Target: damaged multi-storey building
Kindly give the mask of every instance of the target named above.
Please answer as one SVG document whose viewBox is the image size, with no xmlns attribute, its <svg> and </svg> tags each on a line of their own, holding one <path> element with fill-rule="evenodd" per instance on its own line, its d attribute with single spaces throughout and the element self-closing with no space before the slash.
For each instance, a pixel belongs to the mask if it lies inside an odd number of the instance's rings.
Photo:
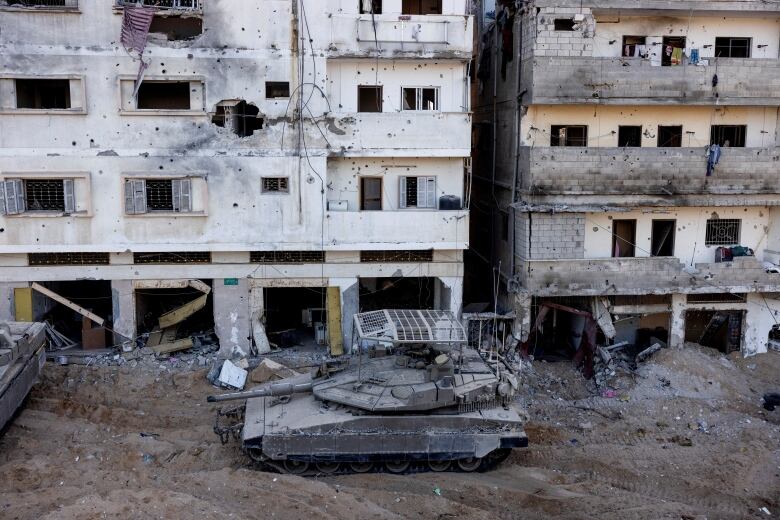
<svg viewBox="0 0 780 520">
<path fill-rule="evenodd" d="M 480 46 L 476 51 L 479 102 L 475 104 L 475 162 L 472 245 L 484 263 L 500 273 L 498 307 L 515 313 L 515 336 L 540 351 L 567 344 L 569 356 L 580 342 L 586 316 L 570 313 L 572 308 L 614 323 L 614 340 L 647 345 L 651 337 L 677 347 L 688 341 L 747 355 L 763 352 L 773 343 L 780 305 L 780 208 L 780 117 L 780 59 L 780 3 L 763 1 L 635 0 L 531 0 L 483 5 L 478 21 Z M 608 323 L 598 334 L 611 331 Z"/>
<path fill-rule="evenodd" d="M 171 342 L 184 334 L 165 327 L 190 315 L 192 329 L 216 331 L 223 354 L 248 353 L 253 343 L 290 343 L 289 331 L 302 331 L 337 352 L 350 347 L 353 313 L 384 307 L 461 310 L 464 250 L 468 245 L 468 215 L 465 185 L 471 148 L 468 64 L 472 57 L 473 21 L 463 0 L 24 0 L 0 0 L 0 178 L 2 190 L 0 229 L 0 319 L 39 320 L 61 308 L 54 322 L 75 330 L 74 304 L 100 318 L 111 342 L 124 343 L 162 331 Z M 136 9 L 153 9 L 153 15 L 133 17 Z"/>
</svg>

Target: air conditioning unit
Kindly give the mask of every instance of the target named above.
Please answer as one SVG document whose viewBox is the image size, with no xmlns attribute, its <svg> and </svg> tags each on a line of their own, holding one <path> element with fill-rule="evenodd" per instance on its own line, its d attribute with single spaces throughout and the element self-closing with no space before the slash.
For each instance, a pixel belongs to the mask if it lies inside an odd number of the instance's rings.
<svg viewBox="0 0 780 520">
<path fill-rule="evenodd" d="M 329 200 L 327 206 L 329 211 L 348 211 L 348 201 L 344 200 Z"/>
</svg>

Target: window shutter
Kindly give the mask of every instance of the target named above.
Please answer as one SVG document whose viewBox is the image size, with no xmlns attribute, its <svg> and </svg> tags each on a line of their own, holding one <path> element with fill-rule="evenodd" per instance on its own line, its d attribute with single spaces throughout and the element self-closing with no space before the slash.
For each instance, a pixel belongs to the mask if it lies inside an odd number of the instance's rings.
<svg viewBox="0 0 780 520">
<path fill-rule="evenodd" d="M 7 214 L 6 210 L 5 191 L 5 182 L 0 182 L 0 216 L 3 216 Z"/>
<path fill-rule="evenodd" d="M 425 183 L 427 186 L 427 208 L 437 209 L 436 192 L 436 177 L 428 177 Z"/>
<path fill-rule="evenodd" d="M 141 214 L 146 213 L 146 197 L 145 180 L 141 179 L 131 179 L 125 181 L 125 209 L 127 214 Z"/>
<path fill-rule="evenodd" d="M 401 176 L 399 179 L 399 208 L 407 208 L 407 195 L 406 191 L 407 187 L 407 177 Z"/>
<path fill-rule="evenodd" d="M 74 183 L 74 179 L 63 179 L 64 205 L 65 213 L 74 213 L 76 210 L 75 198 Z"/>
<path fill-rule="evenodd" d="M 436 200 L 435 177 L 419 177 L 417 183 L 417 207 L 422 208 L 436 208 Z"/>
<path fill-rule="evenodd" d="M 4 198 L 5 214 L 9 215 L 13 215 L 21 213 L 25 211 L 25 204 L 23 186 L 23 181 L 20 179 L 11 179 L 3 182 L 4 188 Z"/>
<path fill-rule="evenodd" d="M 176 179 L 172 181 L 172 189 L 173 209 L 177 212 L 191 212 L 191 179 Z"/>
</svg>

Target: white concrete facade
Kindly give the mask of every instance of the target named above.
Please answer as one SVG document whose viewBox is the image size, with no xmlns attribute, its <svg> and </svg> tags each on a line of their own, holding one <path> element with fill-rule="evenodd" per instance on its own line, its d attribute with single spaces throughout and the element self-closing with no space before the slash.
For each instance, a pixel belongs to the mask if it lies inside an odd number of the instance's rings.
<svg viewBox="0 0 780 520">
<path fill-rule="evenodd" d="M 36 209 L 29 203 L 25 211 L 0 216 L 0 296 L 13 303 L 13 289 L 34 281 L 111 280 L 114 290 L 114 330 L 128 339 L 136 336 L 133 291 L 143 281 L 193 279 L 212 280 L 216 331 L 227 350 L 249 351 L 251 322 L 257 311 L 252 287 L 295 284 L 342 287 L 343 334 L 348 340 L 353 314 L 359 307 L 358 291 L 349 289 L 368 277 L 432 277 L 451 289 L 446 308 L 461 308 L 464 249 L 468 248 L 469 213 L 464 200 L 465 161 L 471 151 L 471 115 L 469 111 L 467 65 L 471 54 L 473 23 L 463 0 L 443 0 L 441 14 L 404 15 L 400 1 L 385 0 L 382 13 L 375 16 L 380 34 L 368 42 L 364 36 L 372 15 L 359 13 L 360 2 L 339 0 L 199 1 L 200 9 L 157 12 L 171 20 L 197 18 L 202 22 L 202 34 L 184 40 L 151 35 L 143 58 L 148 64 L 144 84 L 175 82 L 186 85 L 189 98 L 182 107 L 145 108 L 132 94 L 139 63 L 118 43 L 123 16 L 119 0 L 72 0 L 69 8 L 25 8 L 0 6 L 0 181 L 72 181 L 74 206 L 65 211 Z M 133 181 L 187 183 L 186 208 L 136 212 L 125 190 Z M 26 79 L 67 80 L 70 100 L 67 108 L 28 108 L 21 101 Z M 436 207 L 399 207 L 400 177 L 436 177 Z M 257 109 L 258 128 L 244 138 L 215 122 L 224 109 L 242 101 Z M 107 265 L 29 266 L 29 253 L 105 253 L 110 257 Z M 201 264 L 135 265 L 132 253 L 209 252 L 211 261 Z M 434 251 L 428 262 L 361 263 L 360 251 Z M 434 110 L 401 110 L 402 87 L 436 87 L 438 99 Z M 318 252 L 325 260 L 296 263 L 252 263 L 249 254 L 264 251 Z M 361 210 L 360 177 L 383 177 L 381 210 Z M 358 85 L 381 85 L 386 97 L 382 113 L 359 112 Z M 438 198 L 445 195 L 459 197 L 461 208 L 438 209 Z M 285 83 L 288 90 L 279 97 L 271 83 Z M 267 190 L 268 178 L 282 186 L 280 191 Z"/>
</svg>

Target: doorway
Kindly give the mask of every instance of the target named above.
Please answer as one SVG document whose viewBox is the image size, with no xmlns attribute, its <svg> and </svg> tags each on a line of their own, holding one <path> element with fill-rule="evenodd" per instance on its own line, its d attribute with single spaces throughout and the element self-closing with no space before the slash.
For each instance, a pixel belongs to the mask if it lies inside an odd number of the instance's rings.
<svg viewBox="0 0 780 520">
<path fill-rule="evenodd" d="M 434 309 L 435 285 L 438 279 L 431 277 L 403 277 L 401 278 L 360 278 L 359 308 L 361 312 L 385 309 Z"/>
<path fill-rule="evenodd" d="M 360 177 L 360 209 L 364 211 L 375 211 L 382 210 L 382 179 L 377 177 Z"/>
<path fill-rule="evenodd" d="M 725 354 L 741 350 L 744 311 L 731 311 L 690 310 L 686 312 L 685 325 L 685 338 L 687 342 L 692 342 L 715 349 Z"/>
<path fill-rule="evenodd" d="M 631 257 L 635 257 L 636 220 L 614 220 L 613 225 L 612 256 L 616 258 Z"/>
<path fill-rule="evenodd" d="M 282 348 L 299 347 L 314 349 L 327 344 L 326 287 L 274 287 L 264 289 L 264 312 L 266 332 L 269 340 L 272 344 Z"/>
<path fill-rule="evenodd" d="M 676 220 L 652 220 L 651 245 L 651 256 L 660 257 L 674 256 L 674 251 L 676 228 Z"/>
<path fill-rule="evenodd" d="M 683 64 L 684 52 L 686 45 L 686 37 L 670 36 L 663 37 L 662 60 L 662 66 L 677 66 Z"/>
</svg>

